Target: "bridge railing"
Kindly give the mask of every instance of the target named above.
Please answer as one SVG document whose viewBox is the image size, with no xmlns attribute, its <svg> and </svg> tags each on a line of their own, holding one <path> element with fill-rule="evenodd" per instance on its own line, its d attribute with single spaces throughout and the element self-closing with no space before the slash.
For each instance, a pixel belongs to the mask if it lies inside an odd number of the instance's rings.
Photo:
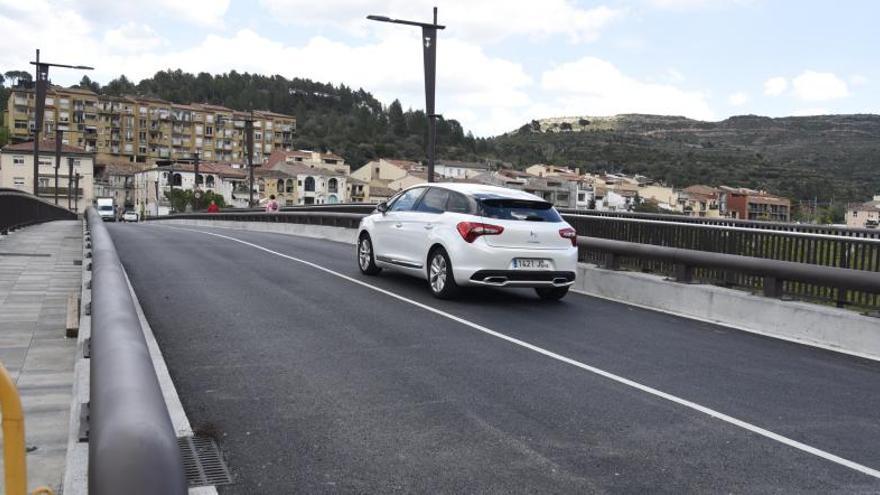
<svg viewBox="0 0 880 495">
<path fill-rule="evenodd" d="M 10 231 L 30 225 L 55 220 L 67 220 L 76 219 L 76 214 L 64 208 L 57 206 L 46 200 L 17 189 L 0 188 L 0 234 L 6 234 Z"/>
<path fill-rule="evenodd" d="M 648 215 L 562 214 L 582 238 L 580 260 L 612 268 L 621 268 L 667 275 L 682 281 L 692 281 L 741 288 L 775 296 L 834 303 L 839 306 L 851 305 L 859 308 L 880 309 L 880 291 L 869 290 L 871 286 L 845 283 L 844 279 L 824 276 L 830 273 L 838 273 L 845 277 L 858 273 L 858 277 L 880 278 L 880 239 L 872 237 L 876 232 L 828 227 L 823 233 L 806 231 L 825 227 L 777 223 L 778 229 L 766 222 L 718 221 L 700 223 L 677 221 L 687 218 L 673 215 Z M 290 207 L 276 213 L 267 213 L 262 210 L 226 210 L 216 214 L 189 214 L 152 218 L 156 220 L 167 218 L 296 223 L 355 228 L 362 217 L 374 210 L 374 205 L 344 205 L 348 212 L 328 211 L 341 205 Z M 815 270 L 805 268 L 794 277 L 791 271 L 777 273 L 767 267 L 795 266 L 819 268 Z M 711 258 L 711 264 L 702 254 L 725 255 Z M 755 263 L 743 264 L 743 259 L 755 260 Z M 693 253 L 692 257 L 684 256 L 684 252 Z M 600 240 L 615 241 L 599 244 Z"/>
<path fill-rule="evenodd" d="M 186 494 L 187 486 L 183 462 L 174 430 L 128 286 L 124 271 L 106 227 L 95 209 L 90 207 L 86 212 L 92 244 L 92 317 L 90 373 L 89 442 L 89 494 Z"/>
<path fill-rule="evenodd" d="M 880 272 L 880 239 L 867 236 L 877 234 L 873 231 L 841 229 L 829 229 L 827 233 L 806 232 L 802 230 L 778 230 L 764 227 L 767 222 L 750 222 L 760 224 L 762 228 L 753 228 L 740 223 L 729 225 L 714 223 L 687 223 L 670 220 L 667 214 L 663 220 L 641 217 L 567 214 L 563 217 L 574 226 L 579 235 L 631 243 L 741 256 L 770 260 L 870 272 Z M 797 298 L 835 302 L 839 306 L 850 305 L 869 308 L 880 308 L 880 297 L 874 293 L 826 284 L 787 280 L 781 286 L 781 294 Z M 757 274 L 715 267 L 696 266 L 692 274 L 692 279 L 703 282 L 764 291 L 764 278 Z M 643 255 L 621 255 L 614 261 L 617 266 L 628 269 L 674 275 L 678 267 L 668 259 Z M 603 265 L 605 252 L 596 248 L 582 250 L 583 260 Z"/>
</svg>

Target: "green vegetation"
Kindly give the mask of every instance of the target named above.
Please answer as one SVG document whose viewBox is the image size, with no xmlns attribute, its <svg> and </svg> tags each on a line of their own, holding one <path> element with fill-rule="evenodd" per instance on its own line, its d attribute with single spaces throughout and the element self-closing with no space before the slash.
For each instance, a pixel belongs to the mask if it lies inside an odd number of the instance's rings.
<svg viewBox="0 0 880 495">
<path fill-rule="evenodd" d="M 179 188 L 175 188 L 172 193 L 168 191 L 164 192 L 166 199 L 171 199 L 172 207 L 175 212 L 186 212 L 188 204 L 192 210 L 204 210 L 213 201 L 221 208 L 226 206 L 223 196 L 220 194 L 216 194 L 212 191 L 205 191 L 197 204 L 193 195 L 193 190 L 184 190 Z"/>
</svg>

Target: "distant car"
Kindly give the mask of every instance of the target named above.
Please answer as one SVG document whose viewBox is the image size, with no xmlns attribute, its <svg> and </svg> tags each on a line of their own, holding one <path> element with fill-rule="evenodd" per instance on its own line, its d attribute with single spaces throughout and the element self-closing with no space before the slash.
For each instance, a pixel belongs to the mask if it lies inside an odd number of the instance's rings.
<svg viewBox="0 0 880 495">
<path fill-rule="evenodd" d="M 139 214 L 132 210 L 128 210 L 123 213 L 122 218 L 123 222 L 138 222 L 139 220 Z"/>
<path fill-rule="evenodd" d="M 434 183 L 409 188 L 377 206 L 377 211 L 361 220 L 358 234 L 357 255 L 359 268 L 364 274 L 375 275 L 385 267 L 426 279 L 433 294 L 440 298 L 452 298 L 461 286 L 472 285 L 534 288 L 541 299 L 557 300 L 564 297 L 575 280 L 577 262 L 576 231 L 563 220 L 551 204 L 536 196 L 518 190 L 474 184 L 448 183 Z"/>
</svg>

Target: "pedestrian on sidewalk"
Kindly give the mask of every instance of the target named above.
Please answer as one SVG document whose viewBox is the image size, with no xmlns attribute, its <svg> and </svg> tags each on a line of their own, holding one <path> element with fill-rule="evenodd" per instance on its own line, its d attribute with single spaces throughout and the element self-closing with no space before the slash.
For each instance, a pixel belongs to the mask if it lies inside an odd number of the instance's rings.
<svg viewBox="0 0 880 495">
<path fill-rule="evenodd" d="M 266 205 L 265 210 L 266 212 L 271 213 L 277 212 L 279 209 L 279 205 L 275 198 L 275 194 L 269 196 L 269 200 Z"/>
<path fill-rule="evenodd" d="M 219 213 L 220 209 L 218 205 L 216 204 L 215 200 L 211 200 L 209 207 L 207 208 L 207 212 L 210 213 Z"/>
</svg>

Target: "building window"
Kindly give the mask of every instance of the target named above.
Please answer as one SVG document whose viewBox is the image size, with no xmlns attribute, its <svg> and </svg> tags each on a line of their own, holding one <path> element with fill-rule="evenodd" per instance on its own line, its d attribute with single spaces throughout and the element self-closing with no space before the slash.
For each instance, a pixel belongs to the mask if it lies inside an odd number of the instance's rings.
<svg viewBox="0 0 880 495">
<path fill-rule="evenodd" d="M 24 157 L 22 156 L 14 156 L 13 159 L 13 164 L 16 165 L 24 165 Z"/>
<path fill-rule="evenodd" d="M 213 175 L 207 175 L 205 180 L 206 182 L 206 187 L 209 188 L 214 188 L 215 184 L 215 180 Z"/>
<path fill-rule="evenodd" d="M 336 178 L 331 178 L 328 183 L 328 192 L 333 193 L 337 193 L 338 191 L 338 182 Z"/>
<path fill-rule="evenodd" d="M 284 184 L 284 180 L 278 178 L 276 186 L 276 191 L 279 193 L 283 192 L 285 189 Z"/>
<path fill-rule="evenodd" d="M 20 189 L 24 188 L 25 184 L 25 179 L 22 177 L 14 177 L 13 180 L 14 187 Z"/>
<path fill-rule="evenodd" d="M 182 177 L 180 173 L 175 173 L 173 176 L 173 185 L 176 186 L 181 186 L 182 184 Z"/>
<path fill-rule="evenodd" d="M 306 192 L 314 192 L 315 190 L 315 179 L 312 177 L 307 177 L 305 180 L 304 188 Z"/>
<path fill-rule="evenodd" d="M 294 187 L 293 180 L 291 179 L 287 179 L 286 182 L 285 192 L 288 193 L 293 193 L 294 191 Z"/>
</svg>

